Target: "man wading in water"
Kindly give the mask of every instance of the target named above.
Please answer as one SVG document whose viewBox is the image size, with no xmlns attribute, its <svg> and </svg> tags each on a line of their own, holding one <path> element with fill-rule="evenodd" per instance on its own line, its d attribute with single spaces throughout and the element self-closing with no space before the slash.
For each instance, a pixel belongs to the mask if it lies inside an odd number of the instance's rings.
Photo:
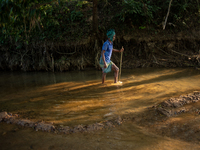
<svg viewBox="0 0 200 150">
<path fill-rule="evenodd" d="M 103 44 L 100 60 L 100 66 L 102 69 L 102 85 L 104 82 L 106 77 L 106 73 L 112 72 L 110 71 L 113 70 L 114 72 L 114 83 L 117 83 L 118 77 L 119 68 L 110 60 L 112 53 L 113 52 L 122 52 L 124 51 L 123 47 L 121 50 L 113 49 L 113 42 L 115 39 L 115 33 L 114 29 L 109 29 L 111 30 L 108 30 L 107 34 L 108 40 Z"/>
</svg>

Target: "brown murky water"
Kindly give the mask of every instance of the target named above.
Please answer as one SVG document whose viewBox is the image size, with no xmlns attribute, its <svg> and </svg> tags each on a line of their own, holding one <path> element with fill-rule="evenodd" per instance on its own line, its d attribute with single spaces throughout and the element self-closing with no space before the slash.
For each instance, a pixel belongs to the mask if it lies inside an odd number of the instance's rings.
<svg viewBox="0 0 200 150">
<path fill-rule="evenodd" d="M 82 133 L 67 135 L 61 135 L 43 132 L 37 132 L 31 129 L 25 128 L 27 129 L 18 129 L 18 126 L 4 124 L 0 124 L 0 140 L 1 150 L 27 150 L 31 149 L 40 150 L 199 150 L 200 146 L 196 144 L 186 142 L 179 140 L 173 139 L 166 137 L 162 137 L 148 132 L 144 129 L 130 123 L 126 123 L 121 125 L 120 127 L 109 130 L 96 131 L 95 133 Z"/>
<path fill-rule="evenodd" d="M 38 121 L 52 122 L 56 125 L 66 125 L 71 126 L 81 124 L 89 124 L 108 120 L 121 115 L 136 115 L 143 112 L 145 109 L 163 101 L 168 98 L 200 90 L 200 75 L 198 70 L 190 69 L 157 69 L 151 68 L 147 69 L 143 69 L 123 70 L 121 80 L 124 84 L 113 84 L 113 74 L 107 75 L 107 79 L 104 85 L 101 84 L 101 71 L 91 71 L 63 73 L 15 73 L 0 73 L 0 110 L 19 114 L 23 117 Z M 21 129 L 14 125 L 8 125 L 4 123 L 0 123 L 0 144 L 5 149 L 200 149 L 198 145 L 182 141 L 160 136 L 147 132 L 144 128 L 133 125 L 130 121 L 110 130 L 97 131 L 94 133 L 81 133 L 69 135 L 58 135 L 49 133 L 37 132 L 31 129 Z"/>
</svg>

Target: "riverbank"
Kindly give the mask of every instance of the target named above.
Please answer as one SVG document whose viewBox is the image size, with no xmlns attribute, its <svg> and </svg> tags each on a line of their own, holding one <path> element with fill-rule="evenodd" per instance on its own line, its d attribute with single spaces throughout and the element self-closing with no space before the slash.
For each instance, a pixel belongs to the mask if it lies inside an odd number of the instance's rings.
<svg viewBox="0 0 200 150">
<path fill-rule="evenodd" d="M 123 46 L 125 48 L 122 67 L 123 69 L 132 68 L 138 68 L 161 67 L 159 68 L 191 67 L 198 68 L 200 64 L 199 61 L 200 38 L 199 25 L 199 1 L 183 1 L 173 2 L 170 6 L 170 15 L 166 18 L 166 14 L 169 9 L 168 2 L 164 3 L 160 0 L 154 1 L 136 1 L 108 0 L 99 2 L 94 1 L 94 3 L 90 1 L 50 2 L 52 3 L 38 5 L 37 10 L 31 13 L 34 4 L 24 7 L 21 4 L 21 10 L 30 10 L 31 14 L 28 18 L 19 15 L 11 25 L 8 19 L 1 26 L 2 32 L 0 46 L 0 70 L 7 71 L 36 71 L 59 72 L 63 72 L 75 70 L 84 70 L 89 67 L 99 69 L 99 60 L 103 43 L 107 40 L 106 33 L 108 29 L 115 29 L 116 33 L 116 39 L 114 43 L 114 48 L 119 49 Z M 112 61 L 118 65 L 120 58 L 119 53 L 112 56 Z M 18 7 L 18 2 L 12 2 L 12 6 L 8 12 L 16 12 L 12 7 Z M 6 8 L 10 3 L 2 5 L 2 11 L 8 9 Z M 3 17 L 10 18 L 11 13 L 5 13 Z M 39 18 L 35 17 L 34 12 L 41 14 Z"/>
<path fill-rule="evenodd" d="M 114 48 L 119 49 L 123 46 L 125 49 L 123 55 L 122 69 L 145 68 L 157 67 L 162 68 L 191 67 L 198 68 L 200 64 L 199 61 L 200 56 L 199 53 L 200 44 L 199 43 L 200 35 L 199 28 L 194 28 L 190 30 L 186 30 L 178 32 L 158 30 L 154 31 L 137 29 L 125 34 L 121 33 L 122 32 L 117 33 L 116 41 L 114 43 Z M 99 64 L 99 60 L 101 52 L 101 48 L 104 41 L 107 40 L 104 34 L 101 39 L 94 41 L 92 37 L 88 37 L 88 39 L 83 39 L 75 43 L 61 42 L 46 41 L 38 42 L 34 42 L 29 44 L 29 50 L 22 53 L 21 49 L 12 50 L 8 47 L 1 47 L 0 56 L 0 70 L 19 71 L 38 71 L 59 72 L 63 72 L 77 70 L 84 70 L 88 68 L 100 69 Z M 112 60 L 115 64 L 119 65 L 120 57 L 119 53 L 113 53 Z"/>
</svg>

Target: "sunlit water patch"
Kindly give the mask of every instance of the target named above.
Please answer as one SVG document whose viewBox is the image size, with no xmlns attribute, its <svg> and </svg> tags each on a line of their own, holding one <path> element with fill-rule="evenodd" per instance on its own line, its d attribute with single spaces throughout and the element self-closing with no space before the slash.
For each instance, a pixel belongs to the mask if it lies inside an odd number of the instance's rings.
<svg viewBox="0 0 200 150">
<path fill-rule="evenodd" d="M 17 72 L 9 73 L 0 73 L 0 110 L 19 114 L 23 117 L 35 120 L 41 120 L 59 125 L 65 125 L 88 124 L 99 122 L 110 119 L 114 117 L 126 114 L 136 114 L 142 112 L 146 108 L 154 105 L 164 100 L 173 96 L 178 96 L 182 94 L 186 94 L 195 90 L 199 90 L 200 80 L 199 70 L 190 69 L 158 69 L 151 68 L 147 69 L 142 69 L 122 70 L 122 75 L 120 81 L 123 83 L 117 84 L 113 83 L 114 74 L 108 74 L 105 84 L 101 84 L 101 71 L 68 72 L 62 73 L 48 73 L 44 72 L 38 73 L 15 73 Z"/>
</svg>

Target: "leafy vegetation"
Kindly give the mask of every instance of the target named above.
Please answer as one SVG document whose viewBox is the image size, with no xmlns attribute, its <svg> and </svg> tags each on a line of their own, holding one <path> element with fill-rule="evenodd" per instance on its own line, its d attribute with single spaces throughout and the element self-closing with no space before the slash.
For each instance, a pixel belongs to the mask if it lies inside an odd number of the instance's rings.
<svg viewBox="0 0 200 150">
<path fill-rule="evenodd" d="M 156 6 L 152 1 L 144 0 L 145 1 L 128 0 L 124 0 L 121 4 L 121 2 L 117 3 L 122 6 L 122 10 L 117 14 L 119 16 L 120 20 L 124 22 L 126 19 L 130 19 L 134 21 L 131 22 L 137 25 L 143 24 L 147 24 L 154 23 L 154 19 L 153 21 L 154 15 L 156 12 L 157 14 L 160 9 L 160 7 Z"/>
<path fill-rule="evenodd" d="M 0 36 L 0 47 L 3 54 L 8 50 L 18 54 L 21 62 L 18 64 L 23 64 L 25 60 L 25 57 L 31 57 L 37 53 L 31 54 L 33 47 L 45 48 L 44 43 L 65 43 L 69 45 L 72 43 L 76 45 L 80 41 L 87 39 L 93 35 L 93 18 L 93 11 L 92 13 L 93 5 L 92 0 L 6 0 L 0 0 L 1 4 L 0 11 L 0 29 L 2 34 Z M 162 1 L 164 0 L 93 0 L 94 1 L 98 2 L 98 25 L 98 33 L 101 37 L 105 37 L 105 33 L 108 28 L 114 28 L 119 32 L 128 32 L 134 29 L 146 31 L 152 31 L 156 33 L 158 32 L 154 30 L 162 30 L 162 23 L 165 18 L 170 0 Z M 178 31 L 193 27 L 197 27 L 199 22 L 200 13 L 199 0 L 177 0 L 172 2 L 171 9 L 168 21 L 168 28 L 165 30 L 172 29 Z M 74 48 L 69 48 L 67 52 L 65 52 L 63 47 L 58 44 L 56 50 L 69 55 Z M 56 52 L 52 47 L 50 52 L 44 54 L 48 54 L 48 59 Z M 43 58 L 44 52 L 39 52 Z M 56 55 L 58 61 L 61 57 Z"/>
<path fill-rule="evenodd" d="M 73 1 L 67 0 L 1 0 L 1 5 L 0 12 L 1 16 L 0 21 L 0 26 L 2 33 L 0 37 L 2 44 L 11 40 L 11 38 L 13 42 L 22 41 L 27 44 L 29 43 L 31 38 L 35 37 L 36 39 L 45 40 L 43 39 L 54 40 L 63 40 L 67 38 L 80 39 L 85 34 L 91 31 L 91 23 L 88 23 L 87 20 L 92 14 L 92 6 L 91 2 L 78 0 Z M 103 9 L 98 9 L 103 14 L 99 14 L 100 23 L 105 17 L 107 21 L 109 17 L 113 17 L 112 22 L 124 23 L 128 22 L 135 26 L 135 25 L 140 27 L 152 24 L 160 24 L 163 20 L 163 18 L 166 14 L 168 6 L 169 1 L 153 0 L 120 0 L 114 1 L 110 0 L 101 0 L 98 5 L 104 4 Z M 170 17 L 170 21 L 174 24 L 178 23 L 187 26 L 190 20 L 189 16 L 190 17 L 193 15 L 199 16 L 199 5 L 198 0 L 194 1 L 190 0 L 183 1 L 179 0 L 177 1 L 173 1 L 171 13 Z M 102 24 L 98 28 L 105 29 L 106 24 Z M 114 11 L 114 15 L 112 12 L 114 8 L 119 8 L 120 11 Z M 77 30 L 76 26 L 81 28 L 81 30 Z M 108 14 L 103 13 L 105 12 Z"/>
</svg>

